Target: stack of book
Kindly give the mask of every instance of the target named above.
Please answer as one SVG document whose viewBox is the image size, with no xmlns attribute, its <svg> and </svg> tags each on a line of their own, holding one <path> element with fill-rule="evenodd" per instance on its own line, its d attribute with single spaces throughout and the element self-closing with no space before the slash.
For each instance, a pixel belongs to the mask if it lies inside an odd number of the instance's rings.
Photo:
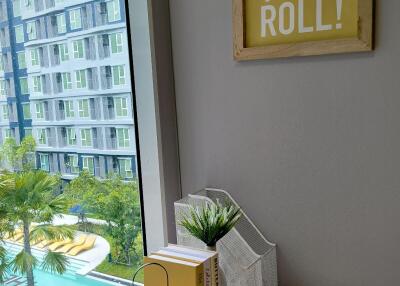
<svg viewBox="0 0 400 286">
<path fill-rule="evenodd" d="M 162 265 L 167 270 L 169 278 L 169 286 L 219 286 L 218 261 L 218 255 L 216 252 L 197 249 L 169 244 L 168 246 L 161 249 L 144 258 L 144 263 L 156 263 Z M 149 286 L 167 286 L 165 271 L 160 267 L 156 265 L 150 265 L 144 269 L 144 285 Z"/>
</svg>

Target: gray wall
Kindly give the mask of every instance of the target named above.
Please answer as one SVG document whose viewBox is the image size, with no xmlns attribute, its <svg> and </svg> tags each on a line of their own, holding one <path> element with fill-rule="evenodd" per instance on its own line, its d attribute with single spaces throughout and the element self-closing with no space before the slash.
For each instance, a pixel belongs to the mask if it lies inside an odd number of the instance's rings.
<svg viewBox="0 0 400 286">
<path fill-rule="evenodd" d="M 355 54 L 237 63 L 232 60 L 231 21 L 231 0 L 170 0 L 172 34 L 183 193 L 188 194 L 206 186 L 228 189 L 267 237 L 279 244 L 279 275 L 281 286 L 355 286 L 400 285 L 400 72 L 400 1 L 394 0 L 379 1 L 377 9 L 377 27 L 376 52 L 367 54 Z"/>
</svg>

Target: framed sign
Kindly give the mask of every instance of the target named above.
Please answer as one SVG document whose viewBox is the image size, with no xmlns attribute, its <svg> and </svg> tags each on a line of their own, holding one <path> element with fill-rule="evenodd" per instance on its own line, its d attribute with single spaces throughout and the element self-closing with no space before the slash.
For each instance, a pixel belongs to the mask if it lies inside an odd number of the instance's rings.
<svg viewBox="0 0 400 286">
<path fill-rule="evenodd" d="M 233 0 L 233 31 L 234 59 L 239 60 L 245 60 L 317 55 L 352 52 L 367 51 L 372 51 L 373 17 L 373 0 Z"/>
</svg>

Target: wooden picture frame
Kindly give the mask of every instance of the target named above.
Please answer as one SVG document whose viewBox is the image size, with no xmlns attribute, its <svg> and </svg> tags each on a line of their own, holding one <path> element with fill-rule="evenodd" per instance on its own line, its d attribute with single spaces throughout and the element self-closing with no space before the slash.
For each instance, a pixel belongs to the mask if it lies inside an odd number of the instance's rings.
<svg viewBox="0 0 400 286">
<path fill-rule="evenodd" d="M 358 0 L 358 37 L 327 40 L 302 42 L 287 44 L 282 44 L 268 45 L 260 47 L 245 47 L 246 40 L 245 13 L 244 8 L 246 0 L 233 0 L 233 58 L 238 61 L 262 59 L 282 58 L 289 57 L 304 56 L 358 52 L 365 52 L 373 50 L 373 14 L 374 0 Z"/>
</svg>

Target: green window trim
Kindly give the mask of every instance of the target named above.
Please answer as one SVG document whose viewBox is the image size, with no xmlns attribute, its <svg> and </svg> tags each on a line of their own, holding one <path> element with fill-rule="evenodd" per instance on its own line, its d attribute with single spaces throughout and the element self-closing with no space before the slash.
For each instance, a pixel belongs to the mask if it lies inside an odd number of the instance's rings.
<svg viewBox="0 0 400 286">
<path fill-rule="evenodd" d="M 34 76 L 33 79 L 33 91 L 36 92 L 40 92 L 42 91 L 41 76 Z"/>
<path fill-rule="evenodd" d="M 117 128 L 116 131 L 117 131 L 117 135 L 118 147 L 121 148 L 128 148 L 130 143 L 129 129 L 127 128 Z"/>
<path fill-rule="evenodd" d="M 126 178 L 133 178 L 132 164 L 132 160 L 128 158 L 122 158 L 118 159 L 119 163 L 120 173 L 121 177 Z"/>
<path fill-rule="evenodd" d="M 44 113 L 44 105 L 41 101 L 40 103 L 36 103 L 35 105 L 36 113 L 36 118 L 39 119 L 43 119 L 45 118 Z"/>
<path fill-rule="evenodd" d="M 72 145 L 72 146 L 76 145 L 77 142 L 76 131 L 74 128 L 68 128 L 66 129 L 67 133 L 67 141 L 68 145 Z"/>
<path fill-rule="evenodd" d="M 116 97 L 115 100 L 116 113 L 117 117 L 124 117 L 128 116 L 127 99 L 128 98 L 122 97 Z"/>
<path fill-rule="evenodd" d="M 79 160 L 78 155 L 67 155 L 68 157 L 68 164 L 71 169 L 71 173 L 76 174 L 80 173 L 79 172 Z"/>
<path fill-rule="evenodd" d="M 47 154 L 39 154 L 40 164 L 40 169 L 44 171 L 48 171 L 50 170 L 49 165 L 49 155 Z"/>
<path fill-rule="evenodd" d="M 13 0 L 13 13 L 14 17 L 18 17 L 21 16 L 21 0 Z"/>
<path fill-rule="evenodd" d="M 20 87 L 21 94 L 29 94 L 29 92 L 28 79 L 26 77 L 22 77 L 19 79 Z"/>
<path fill-rule="evenodd" d="M 81 129 L 81 145 L 84 147 L 92 147 L 92 138 L 91 129 Z"/>
<path fill-rule="evenodd" d="M 78 107 L 79 117 L 84 118 L 88 118 L 89 116 L 89 100 L 87 99 L 83 99 L 78 101 Z"/>
<path fill-rule="evenodd" d="M 66 118 L 73 118 L 75 116 L 73 102 L 72 100 L 67 100 L 64 102 L 65 108 L 65 114 Z"/>
<path fill-rule="evenodd" d="M 123 65 L 119 65 L 117 66 L 113 66 L 112 68 L 113 84 L 116 86 L 120 85 L 124 85 L 125 83 L 125 70 Z"/>
<path fill-rule="evenodd" d="M 75 40 L 77 41 L 73 41 L 73 55 L 75 59 L 85 58 L 84 57 L 84 45 L 83 40 Z"/>
<path fill-rule="evenodd" d="M 21 52 L 17 52 L 18 65 L 19 69 L 24 69 L 28 66 L 26 66 L 26 61 L 25 52 L 23 51 Z"/>
<path fill-rule="evenodd" d="M 60 60 L 63 61 L 67 61 L 69 60 L 69 56 L 68 45 L 66 44 L 59 44 Z"/>
<path fill-rule="evenodd" d="M 57 16 L 56 14 L 57 29 L 57 33 L 60 34 L 66 33 L 66 22 L 65 15 L 63 14 L 58 14 Z"/>
<path fill-rule="evenodd" d="M 87 86 L 86 74 L 86 70 L 79 70 L 75 72 L 76 78 L 76 87 L 79 89 L 86 88 Z"/>
<path fill-rule="evenodd" d="M 36 25 L 36 21 L 30 21 L 32 22 L 27 22 L 27 30 L 28 40 L 36 40 L 37 38 L 37 32 Z"/>
<path fill-rule="evenodd" d="M 71 30 L 74 30 L 82 28 L 82 21 L 81 14 L 81 10 L 79 7 L 78 9 L 70 10 L 69 12 L 70 22 L 70 26 Z"/>
<path fill-rule="evenodd" d="M 39 129 L 38 130 L 38 141 L 40 145 L 46 145 L 47 140 L 46 137 L 46 129 L 41 128 Z"/>
<path fill-rule="evenodd" d="M 121 20 L 121 18 L 120 5 L 119 0 L 112 0 L 106 2 L 107 8 L 107 12 L 108 20 L 109 22 L 113 22 Z"/>
<path fill-rule="evenodd" d="M 33 118 L 31 116 L 30 104 L 28 103 L 24 103 L 23 105 L 22 103 L 23 113 L 24 119 L 29 119 Z"/>
<path fill-rule="evenodd" d="M 62 79 L 63 89 L 66 90 L 72 89 L 72 84 L 71 73 L 67 72 L 63 73 L 62 74 Z"/>
<path fill-rule="evenodd" d="M 16 43 L 23 43 L 25 41 L 24 36 L 24 32 L 23 25 L 19 25 L 14 27 L 15 31 L 15 37 Z"/>
<path fill-rule="evenodd" d="M 35 48 L 30 51 L 31 58 L 31 62 L 32 66 L 36 66 L 40 65 L 39 55 L 39 51 L 38 48 Z"/>
<path fill-rule="evenodd" d="M 87 170 L 90 174 L 94 175 L 94 157 L 88 157 L 84 156 L 86 157 L 82 157 L 82 168 L 83 170 Z"/>
<path fill-rule="evenodd" d="M 110 35 L 111 48 L 111 52 L 114 54 L 121 53 L 123 50 L 122 33 L 114 33 Z"/>
<path fill-rule="evenodd" d="M 4 120 L 8 120 L 9 115 L 8 106 L 9 105 L 3 105 L 2 108 L 3 118 Z"/>
</svg>

